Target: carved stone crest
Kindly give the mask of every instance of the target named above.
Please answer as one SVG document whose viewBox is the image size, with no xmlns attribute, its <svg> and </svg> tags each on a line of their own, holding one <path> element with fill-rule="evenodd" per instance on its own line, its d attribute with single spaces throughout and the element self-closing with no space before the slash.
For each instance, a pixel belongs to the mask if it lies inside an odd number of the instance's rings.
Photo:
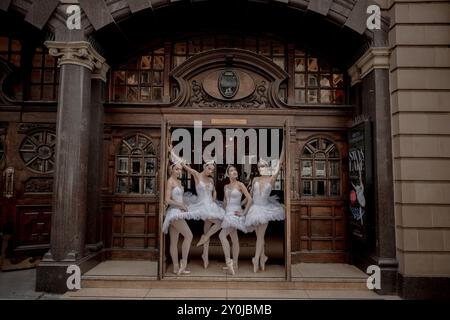
<svg viewBox="0 0 450 320">
<path fill-rule="evenodd" d="M 224 70 L 220 75 L 218 80 L 218 84 L 219 90 L 223 97 L 230 99 L 231 98 L 235 96 L 238 91 L 239 87 L 239 78 L 237 74 L 233 71 L 231 70 Z"/>
</svg>

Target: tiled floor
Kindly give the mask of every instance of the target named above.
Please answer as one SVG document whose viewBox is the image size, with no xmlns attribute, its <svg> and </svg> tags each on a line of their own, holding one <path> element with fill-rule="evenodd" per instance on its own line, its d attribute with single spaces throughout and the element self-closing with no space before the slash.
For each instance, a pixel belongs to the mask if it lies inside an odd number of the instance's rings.
<svg viewBox="0 0 450 320">
<path fill-rule="evenodd" d="M 184 299 L 188 300 L 207 299 L 268 299 L 273 300 L 280 299 L 284 300 L 291 299 L 398 299 L 398 296 L 381 296 L 369 290 L 339 289 L 322 289 L 318 290 L 306 289 L 270 289 L 264 288 L 254 289 L 229 287 L 228 285 L 215 288 L 115 288 L 84 288 L 61 295 L 54 295 L 34 291 L 35 279 L 35 269 L 10 272 L 0 272 L 0 299 L 169 299 Z M 168 281 L 175 280 L 183 280 L 194 281 L 198 279 L 205 280 L 215 279 L 226 282 L 243 279 L 247 281 L 278 281 L 284 278 L 284 267 L 279 265 L 268 265 L 265 272 L 253 273 L 250 263 L 242 261 L 235 276 L 227 275 L 226 270 L 223 270 L 223 263 L 218 261 L 212 261 L 208 269 L 204 269 L 199 261 L 192 261 L 189 266 L 192 273 L 197 275 L 179 277 L 168 273 L 166 278 Z M 157 264 L 146 261 L 106 261 L 87 272 L 85 276 L 91 277 L 133 278 L 151 280 L 157 277 Z M 361 281 L 365 277 L 364 273 L 351 265 L 337 264 L 299 264 L 293 266 L 292 274 L 294 282 L 309 279 L 337 279 L 341 281 L 355 279 Z"/>
<path fill-rule="evenodd" d="M 211 260 L 207 269 L 203 268 L 203 262 L 199 260 L 193 260 L 188 265 L 188 269 L 191 273 L 188 275 L 178 276 L 172 273 L 173 268 L 171 264 L 167 269 L 165 275 L 166 279 L 180 279 L 180 278 L 192 280 L 220 280 L 224 281 L 233 280 L 238 280 L 267 281 L 279 281 L 285 279 L 285 269 L 283 265 L 274 265 L 276 264 L 267 265 L 266 270 L 255 273 L 253 271 L 253 266 L 250 261 L 246 260 L 240 261 L 238 267 L 235 271 L 235 275 L 231 275 L 225 268 L 224 270 L 225 264 L 223 261 Z"/>
<path fill-rule="evenodd" d="M 154 261 L 127 261 L 113 260 L 109 260 L 101 263 L 96 266 L 83 275 L 90 276 L 99 276 L 122 277 L 130 276 L 141 277 L 147 277 L 157 279 L 158 263 Z"/>
<path fill-rule="evenodd" d="M 341 280 L 342 278 L 349 279 L 367 279 L 367 275 L 362 271 L 353 265 L 338 263 L 301 263 L 297 264 L 292 264 L 292 276 L 294 279 L 299 278 L 338 278 Z"/>
<path fill-rule="evenodd" d="M 65 299 L 158 299 L 179 299 L 194 300 L 227 299 L 231 300 L 240 299 L 258 299 L 281 300 L 318 299 L 353 299 L 357 300 L 366 299 L 376 299 L 380 300 L 389 299 L 399 299 L 395 296 L 381 296 L 371 291 L 367 290 L 304 290 L 300 289 L 278 290 L 274 289 L 268 290 L 261 289 L 257 290 L 237 289 L 159 289 L 134 289 L 112 288 L 84 288 L 78 291 L 65 293 L 62 298 Z"/>
<path fill-rule="evenodd" d="M 168 265 L 165 275 L 165 279 L 204 280 L 223 280 L 242 279 L 268 281 L 272 279 L 277 281 L 285 279 L 285 269 L 283 265 L 267 263 L 265 271 L 253 272 L 253 267 L 250 261 L 246 260 L 239 261 L 239 268 L 235 270 L 235 276 L 232 275 L 224 269 L 225 265 L 223 261 L 211 260 L 207 269 L 203 267 L 202 261 L 198 260 L 193 260 L 189 262 L 187 270 L 191 272 L 189 275 L 178 276 L 172 273 L 173 268 L 172 265 Z M 346 264 L 332 263 L 328 264 L 318 263 L 300 263 L 292 265 L 292 277 L 294 281 L 302 279 L 318 279 L 361 280 L 368 278 L 366 274 L 354 266 Z M 86 273 L 85 276 L 135 277 L 145 277 L 156 279 L 158 275 L 158 269 L 157 262 L 151 261 L 127 261 L 109 260 L 98 265 Z"/>
</svg>

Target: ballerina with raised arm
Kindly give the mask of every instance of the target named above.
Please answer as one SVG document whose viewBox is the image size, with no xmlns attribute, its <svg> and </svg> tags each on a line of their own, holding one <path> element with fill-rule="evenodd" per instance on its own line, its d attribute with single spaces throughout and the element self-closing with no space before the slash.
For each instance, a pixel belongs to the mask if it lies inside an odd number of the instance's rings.
<svg viewBox="0 0 450 320">
<path fill-rule="evenodd" d="M 189 274 L 190 272 L 186 270 L 190 247 L 193 237 L 193 235 L 185 219 L 190 219 L 194 218 L 183 201 L 183 196 L 184 190 L 178 178 L 181 176 L 182 170 L 182 163 L 174 163 L 169 168 L 169 178 L 166 185 L 165 196 L 165 203 L 168 207 L 163 224 L 162 231 L 167 234 L 169 231 L 170 241 L 170 253 L 173 265 L 173 273 L 180 275 L 181 274 Z M 182 234 L 183 238 L 182 249 L 182 258 L 179 264 L 178 261 L 178 244 L 179 234 Z"/>
<path fill-rule="evenodd" d="M 245 219 L 244 225 L 247 230 L 255 229 L 256 237 L 256 246 L 255 255 L 252 259 L 253 267 L 253 271 L 256 272 L 260 269 L 264 272 L 265 268 L 265 264 L 268 258 L 264 252 L 264 240 L 265 234 L 269 221 L 280 221 L 285 219 L 285 214 L 284 209 L 274 196 L 270 196 L 271 192 L 284 161 L 284 144 L 283 146 L 280 159 L 273 174 L 271 174 L 271 168 L 268 162 L 262 159 L 260 159 L 257 165 L 260 176 L 253 179 L 252 188 L 251 187 L 253 203 L 248 212 Z"/>
<path fill-rule="evenodd" d="M 239 247 L 239 242 L 237 230 L 247 232 L 244 226 L 245 215 L 250 207 L 252 199 L 247 189 L 243 183 L 237 180 L 238 174 L 236 167 L 229 165 L 226 170 L 226 177 L 229 177 L 230 183 L 224 186 L 224 197 L 225 215 L 222 224 L 222 229 L 219 236 L 224 252 L 226 267 L 230 273 L 234 275 L 238 265 Z M 242 211 L 241 201 L 243 193 L 245 196 L 246 208 Z M 232 242 L 232 260 L 230 257 L 230 246 L 227 237 L 229 234 Z"/>
<path fill-rule="evenodd" d="M 196 187 L 197 197 L 188 202 L 189 211 L 196 212 L 200 219 L 204 220 L 204 233 L 197 244 L 197 247 L 203 245 L 203 250 L 202 257 L 205 269 L 209 264 L 209 238 L 213 235 L 221 228 L 221 225 L 225 212 L 216 202 L 217 195 L 212 177 L 215 169 L 215 165 L 214 161 L 208 161 L 203 166 L 202 172 L 199 172 L 187 165 L 183 164 L 184 169 L 188 171 L 194 178 Z"/>
</svg>

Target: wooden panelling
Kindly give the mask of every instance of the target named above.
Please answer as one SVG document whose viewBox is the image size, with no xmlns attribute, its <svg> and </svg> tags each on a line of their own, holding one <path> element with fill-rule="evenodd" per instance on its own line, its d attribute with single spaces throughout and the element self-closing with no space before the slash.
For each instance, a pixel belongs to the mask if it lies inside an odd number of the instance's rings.
<svg viewBox="0 0 450 320">
<path fill-rule="evenodd" d="M 144 234 L 145 232 L 145 217 L 131 217 L 125 216 L 123 220 L 124 222 L 124 233 L 129 234 Z"/>
<path fill-rule="evenodd" d="M 308 201 L 296 202 L 292 205 L 291 210 L 292 251 L 296 259 L 302 262 L 346 262 L 347 256 L 347 250 L 345 232 L 345 220 L 343 215 L 341 214 L 344 201 L 312 201 Z M 340 214 L 335 215 L 336 211 Z M 330 256 L 333 256 L 330 261 Z"/>
<path fill-rule="evenodd" d="M 125 203 L 124 213 L 128 215 L 131 214 L 137 214 L 144 215 L 145 213 L 145 203 L 133 204 Z"/>
<path fill-rule="evenodd" d="M 143 199 L 129 198 L 131 199 L 121 199 L 112 205 L 114 211 L 112 217 L 112 248 L 125 248 L 143 249 L 156 248 L 157 244 L 157 232 L 158 234 L 157 222 L 158 212 L 155 211 L 157 207 L 155 202 L 146 201 Z"/>
<path fill-rule="evenodd" d="M 15 243 L 16 247 L 19 248 L 27 245 L 31 250 L 32 246 L 46 245 L 50 245 L 51 216 L 51 206 L 17 206 L 17 230 L 18 228 L 17 237 Z"/>
</svg>

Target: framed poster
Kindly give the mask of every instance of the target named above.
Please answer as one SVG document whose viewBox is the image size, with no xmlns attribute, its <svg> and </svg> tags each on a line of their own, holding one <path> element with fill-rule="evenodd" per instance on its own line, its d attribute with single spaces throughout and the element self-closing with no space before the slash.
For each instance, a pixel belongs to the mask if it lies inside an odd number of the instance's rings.
<svg viewBox="0 0 450 320">
<path fill-rule="evenodd" d="M 373 208 L 371 206 L 372 202 L 370 197 L 372 186 L 372 133 L 370 121 L 365 120 L 356 124 L 350 129 L 349 134 L 349 196 L 350 223 L 351 233 L 353 237 L 364 242 L 368 240 L 368 233 L 371 228 Z"/>
</svg>

